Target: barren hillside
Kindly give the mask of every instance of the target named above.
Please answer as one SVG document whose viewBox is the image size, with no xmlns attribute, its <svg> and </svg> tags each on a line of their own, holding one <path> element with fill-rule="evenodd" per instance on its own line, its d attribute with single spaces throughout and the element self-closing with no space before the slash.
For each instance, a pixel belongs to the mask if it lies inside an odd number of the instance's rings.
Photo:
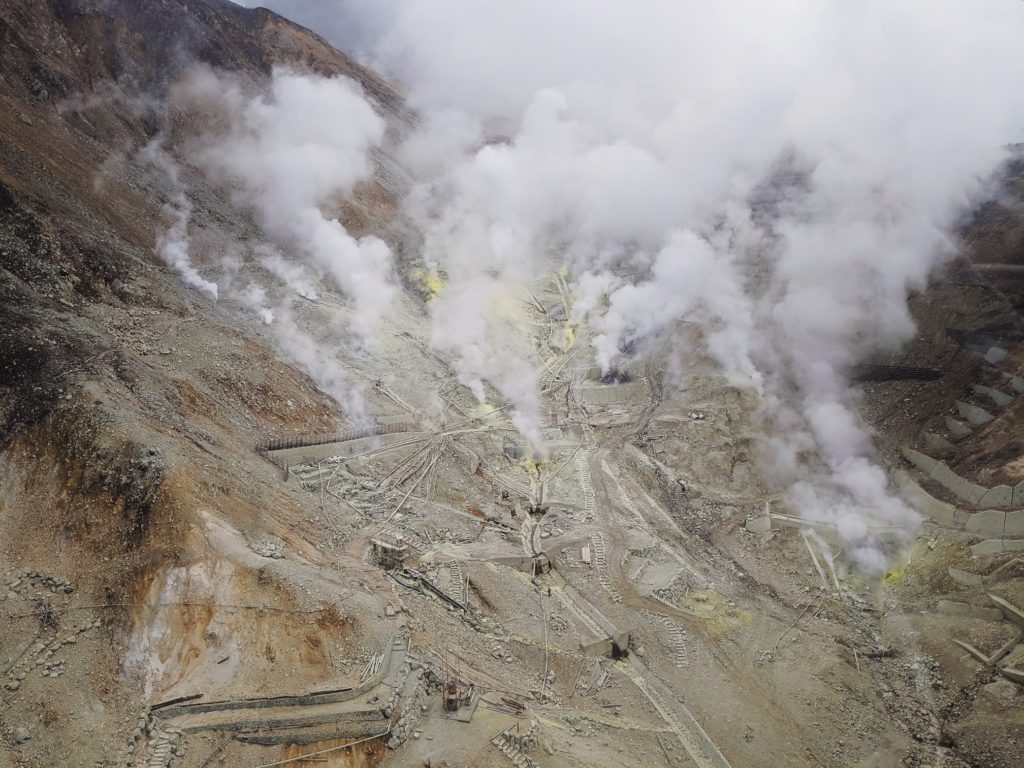
<svg viewBox="0 0 1024 768">
<path fill-rule="evenodd" d="M 571 324 L 568 290 L 561 272 L 532 275 L 512 313 L 525 329 L 542 396 L 544 461 L 533 459 L 502 398 L 486 381 L 484 405 L 431 340 L 428 301 L 436 286 L 422 275 L 416 236 L 398 212 L 405 177 L 387 142 L 414 122 L 396 86 L 282 17 L 219 0 L 0 0 L 0 710 L 0 766 L 267 766 L 315 761 L 338 766 L 1015 766 L 1024 748 L 1024 463 L 1022 459 L 1022 202 L 1019 167 L 1009 167 L 1004 193 L 964 225 L 962 257 L 911 299 L 918 335 L 905 349 L 859 370 L 860 406 L 893 481 L 926 522 L 881 581 L 833 567 L 838 532 L 797 518 L 756 468 L 758 398 L 701 357 L 677 379 L 657 363 L 636 361 L 604 378 L 592 365 L 593 328 Z M 265 239 L 255 215 L 183 158 L 201 113 L 175 100 L 174 88 L 197 62 L 265 88 L 276 65 L 356 81 L 388 128 L 372 174 L 324 214 L 391 246 L 402 287 L 372 354 L 339 341 L 351 303 L 326 281 L 295 303 L 294 324 L 341 361 L 357 386 L 369 418 L 350 419 L 310 364 L 234 299 L 215 300 L 187 286 L 154 249 L 168 222 L 169 189 L 136 159 L 158 135 L 180 164 L 191 202 L 193 262 L 205 269 L 238 245 Z"/>
</svg>

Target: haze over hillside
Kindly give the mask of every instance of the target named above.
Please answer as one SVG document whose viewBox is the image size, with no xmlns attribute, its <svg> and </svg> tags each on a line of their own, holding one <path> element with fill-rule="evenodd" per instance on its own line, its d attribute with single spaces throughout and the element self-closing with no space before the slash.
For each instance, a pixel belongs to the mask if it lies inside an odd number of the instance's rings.
<svg viewBox="0 0 1024 768">
<path fill-rule="evenodd" d="M 1022 178 L 1024 6 L 1016 2 L 820 2 L 665 3 L 271 0 L 269 10 L 221 0 L 0 0 L 0 568 L 8 586 L 0 591 L 0 766 L 261 766 L 317 761 L 340 766 L 981 766 L 1018 765 L 1024 724 L 1024 462 L 1022 458 Z"/>
</svg>

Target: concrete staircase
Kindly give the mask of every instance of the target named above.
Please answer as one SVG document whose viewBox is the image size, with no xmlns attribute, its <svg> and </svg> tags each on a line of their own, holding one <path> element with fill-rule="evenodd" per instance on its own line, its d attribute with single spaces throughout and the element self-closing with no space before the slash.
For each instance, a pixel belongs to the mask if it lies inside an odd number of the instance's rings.
<svg viewBox="0 0 1024 768">
<path fill-rule="evenodd" d="M 461 562 L 457 560 L 450 560 L 446 564 L 448 578 L 447 579 L 446 592 L 464 605 L 467 603 L 468 599 L 466 592 L 466 582 L 463 571 Z"/>
<path fill-rule="evenodd" d="M 513 733 L 508 728 L 500 733 L 490 741 L 498 750 L 509 759 L 516 768 L 537 768 L 537 763 L 527 755 L 525 750 L 537 744 L 537 730 L 534 726 L 527 733 L 521 736 Z"/>
<path fill-rule="evenodd" d="M 605 540 L 602 532 L 595 532 L 591 537 L 591 545 L 593 556 L 593 562 L 598 578 L 599 582 L 615 603 L 621 602 L 621 596 L 611 583 L 607 560 L 607 553 Z"/>
<path fill-rule="evenodd" d="M 678 667 L 688 666 L 688 660 L 685 637 L 685 631 L 679 623 L 663 616 L 659 616 L 660 623 L 665 627 L 669 640 L 668 645 L 671 652 L 674 664 Z"/>
<path fill-rule="evenodd" d="M 644 610 L 643 614 L 647 620 L 660 625 L 664 631 L 665 640 L 664 645 L 668 650 L 676 667 L 683 667 L 689 665 L 686 643 L 686 636 L 685 631 L 679 623 L 667 617 Z"/>
<path fill-rule="evenodd" d="M 589 451 L 585 448 L 581 448 L 576 454 L 574 461 L 576 466 L 577 474 L 583 494 L 584 504 L 584 511 L 588 514 L 592 514 L 594 509 L 595 501 L 595 493 L 589 467 L 588 457 Z"/>
</svg>

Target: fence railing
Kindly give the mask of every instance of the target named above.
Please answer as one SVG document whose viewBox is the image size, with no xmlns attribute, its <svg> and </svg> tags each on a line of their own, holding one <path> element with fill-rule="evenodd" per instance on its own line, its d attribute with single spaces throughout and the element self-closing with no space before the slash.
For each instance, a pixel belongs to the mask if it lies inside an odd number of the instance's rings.
<svg viewBox="0 0 1024 768">
<path fill-rule="evenodd" d="M 420 428 L 415 422 L 399 422 L 391 424 L 375 425 L 367 428 L 347 430 L 332 434 L 310 435 L 273 439 L 256 444 L 256 452 L 264 454 L 270 452 L 294 448 L 307 447 L 342 442 L 381 435 L 416 431 Z"/>
</svg>

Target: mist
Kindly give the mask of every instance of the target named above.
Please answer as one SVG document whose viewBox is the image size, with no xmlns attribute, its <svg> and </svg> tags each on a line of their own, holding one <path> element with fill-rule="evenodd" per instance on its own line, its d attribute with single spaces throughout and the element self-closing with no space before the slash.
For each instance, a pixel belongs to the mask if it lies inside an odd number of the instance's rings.
<svg viewBox="0 0 1024 768">
<path fill-rule="evenodd" d="M 198 67 L 179 85 L 173 98 L 179 107 L 214 114 L 221 130 L 200 132 L 185 149 L 193 164 L 230 191 L 236 204 L 251 211 L 273 245 L 288 251 L 299 264 L 277 270 L 283 275 L 287 270 L 297 281 L 310 272 L 328 278 L 352 303 L 351 332 L 367 344 L 395 292 L 389 246 L 376 237 L 353 238 L 331 210 L 331 205 L 351 194 L 356 183 L 372 174 L 367 152 L 381 141 L 386 126 L 355 84 L 344 78 L 318 78 L 283 70 L 274 71 L 268 93 L 248 93 L 241 81 Z"/>
<path fill-rule="evenodd" d="M 160 258 L 178 273 L 184 284 L 201 292 L 216 301 L 218 297 L 218 286 L 216 282 L 204 278 L 191 262 L 189 227 L 191 222 L 192 206 L 181 178 L 181 169 L 177 162 L 163 147 L 163 138 L 158 138 L 145 145 L 138 154 L 139 163 L 149 171 L 156 185 L 165 189 L 168 200 L 161 209 L 168 223 L 157 235 L 155 249 Z"/>
<path fill-rule="evenodd" d="M 337 217 L 337 208 L 359 182 L 372 176 L 369 151 L 380 142 L 386 125 L 354 82 L 342 78 L 328 79 L 282 69 L 274 72 L 266 89 L 239 75 L 194 65 L 174 84 L 163 107 L 164 130 L 132 157 L 166 201 L 153 250 L 190 287 L 216 300 L 235 302 L 265 325 L 282 353 L 338 403 L 347 421 L 364 427 L 370 422 L 360 382 L 353 380 L 341 361 L 346 355 L 370 353 L 379 319 L 387 312 L 397 289 L 389 247 L 377 237 L 352 237 Z M 234 205 L 249 214 L 260 229 L 257 239 L 223 242 L 221 252 L 207 255 L 203 266 L 207 278 L 193 264 L 191 254 L 194 173 L 227 195 Z M 348 301 L 340 316 L 323 335 L 313 335 L 297 317 L 295 299 L 315 301 L 325 280 Z"/>
<path fill-rule="evenodd" d="M 516 425 L 533 441 L 540 426 L 535 364 L 508 305 L 532 276 L 566 267 L 576 316 L 594 327 L 593 358 L 605 371 L 656 348 L 650 341 L 671 334 L 684 322 L 701 327 L 701 354 L 760 395 L 760 462 L 766 481 L 798 514 L 839 527 L 855 565 L 876 572 L 888 557 L 876 526 L 913 530 L 919 516 L 894 494 L 855 407 L 856 394 L 842 372 L 877 350 L 896 350 L 915 333 L 906 298 L 957 251 L 955 227 L 986 193 L 986 181 L 1023 133 L 1024 101 L 1015 88 L 1024 75 L 1024 52 L 1018 42 L 1024 11 L 1020 2 L 797 2 L 557 2 L 483 3 L 466 0 L 423 0 L 369 5 L 348 0 L 330 6 L 351 21 L 348 38 L 288 1 L 272 4 L 358 52 L 362 59 L 406 83 L 421 126 L 405 145 L 401 158 L 417 181 L 405 209 L 424 234 L 423 264 L 452 278 L 430 309 L 434 344 L 453 358 L 461 377 L 482 399 L 487 381 L 515 405 Z M 505 127 L 502 141 L 489 140 L 495 120 Z M 666 368 L 686 373 L 686 361 L 666 360 Z"/>
<path fill-rule="evenodd" d="M 1015 38 L 1024 16 L 1020 3 L 925 3 L 753 2 L 721 4 L 681 3 L 516 3 L 406 2 L 376 45 L 377 64 L 409 80 L 416 106 L 441 124 L 469 124 L 498 114 L 516 125 L 509 144 L 451 152 L 442 179 L 425 181 L 433 191 L 448 189 L 446 209 L 424 221 L 474 222 L 447 229 L 448 252 L 476 230 L 474 258 L 502 269 L 508 261 L 530 272 L 566 264 L 578 311 L 600 331 L 594 342 L 595 361 L 605 370 L 623 362 L 623 353 L 686 322 L 701 324 L 705 354 L 762 395 L 760 463 L 766 480 L 801 516 L 838 525 L 854 563 L 873 572 L 885 566 L 887 549 L 873 529 L 882 525 L 912 530 L 919 516 L 893 493 L 855 409 L 855 395 L 842 372 L 874 351 L 896 349 L 914 333 L 906 296 L 925 285 L 932 270 L 955 254 L 954 226 L 985 192 L 985 181 L 1024 126 L 1024 100 L 1011 95 L 1024 66 Z M 637 281 L 615 277 L 626 271 L 641 273 Z"/>
</svg>

